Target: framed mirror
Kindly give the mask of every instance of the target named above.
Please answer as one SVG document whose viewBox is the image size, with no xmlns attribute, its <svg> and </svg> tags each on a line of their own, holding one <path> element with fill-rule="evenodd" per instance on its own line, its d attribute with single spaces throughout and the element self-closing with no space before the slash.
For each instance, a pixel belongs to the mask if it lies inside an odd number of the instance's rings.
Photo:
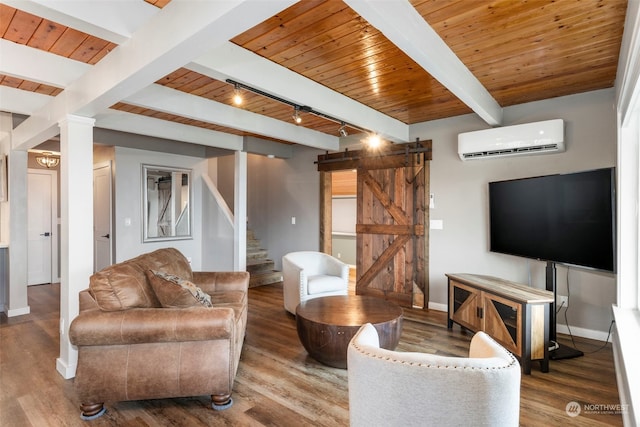
<svg viewBox="0 0 640 427">
<path fill-rule="evenodd" d="M 150 165 L 142 165 L 143 238 L 143 242 L 186 239 L 192 238 L 192 215 L 190 207 L 191 197 L 191 170 L 178 168 Z"/>
</svg>

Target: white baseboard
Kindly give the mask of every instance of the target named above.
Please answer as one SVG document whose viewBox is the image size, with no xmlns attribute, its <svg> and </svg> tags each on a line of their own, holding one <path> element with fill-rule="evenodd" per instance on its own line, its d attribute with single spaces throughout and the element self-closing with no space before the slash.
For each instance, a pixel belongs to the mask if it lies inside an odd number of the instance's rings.
<svg viewBox="0 0 640 427">
<path fill-rule="evenodd" d="M 602 331 L 587 329 L 569 325 L 569 327 L 564 324 L 556 324 L 556 332 L 559 333 L 569 335 L 570 331 L 573 336 L 596 340 L 604 342 L 608 340 L 610 342 L 612 337 L 608 336 L 608 331 Z"/>
<path fill-rule="evenodd" d="M 65 379 L 70 379 L 74 377 L 76 372 L 77 365 L 68 365 L 66 361 L 65 361 L 60 358 L 56 358 L 56 369 L 61 376 Z"/>
<path fill-rule="evenodd" d="M 17 309 L 8 309 L 5 305 L 5 311 L 7 315 L 7 317 L 12 317 L 29 314 L 30 312 L 30 307 L 28 306 Z"/>
<path fill-rule="evenodd" d="M 437 303 L 433 302 L 429 302 L 428 305 L 428 309 L 434 309 L 432 310 L 447 312 L 448 310 L 448 305 L 446 304 Z"/>
</svg>

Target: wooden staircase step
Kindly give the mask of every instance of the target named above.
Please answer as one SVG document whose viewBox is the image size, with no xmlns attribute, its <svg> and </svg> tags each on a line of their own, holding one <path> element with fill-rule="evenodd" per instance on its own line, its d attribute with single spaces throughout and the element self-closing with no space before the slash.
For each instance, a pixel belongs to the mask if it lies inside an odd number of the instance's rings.
<svg viewBox="0 0 640 427">
<path fill-rule="evenodd" d="M 250 274 L 249 288 L 281 282 L 283 280 L 282 273 L 274 269 L 275 265 L 273 260 L 268 259 L 268 251 L 262 248 L 260 240 L 255 238 L 253 231 L 247 228 L 247 239 L 246 269 Z"/>
<path fill-rule="evenodd" d="M 249 260 L 248 258 L 246 268 L 249 273 L 259 273 L 263 271 L 269 271 L 274 270 L 275 265 L 273 260 L 267 259 L 262 259 L 256 260 L 258 259 Z"/>
<path fill-rule="evenodd" d="M 283 280 L 282 272 L 273 270 L 268 271 L 264 271 L 255 274 L 251 274 L 250 278 L 249 287 L 250 288 L 271 284 L 276 283 L 284 281 Z"/>
<path fill-rule="evenodd" d="M 256 240 L 247 240 L 247 249 L 261 249 L 261 245 L 260 241 Z"/>
<path fill-rule="evenodd" d="M 247 250 L 247 260 L 254 260 L 263 259 L 267 258 L 268 255 L 268 251 L 264 249 L 255 249 L 253 250 Z"/>
</svg>

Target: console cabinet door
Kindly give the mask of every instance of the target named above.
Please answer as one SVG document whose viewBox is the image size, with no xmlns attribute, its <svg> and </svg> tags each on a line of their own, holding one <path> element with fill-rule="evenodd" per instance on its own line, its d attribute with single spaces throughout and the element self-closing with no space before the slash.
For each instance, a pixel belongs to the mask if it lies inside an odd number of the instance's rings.
<svg viewBox="0 0 640 427">
<path fill-rule="evenodd" d="M 522 356 L 522 312 L 520 304 L 495 295 L 483 293 L 483 303 L 484 331 L 509 350 L 518 356 Z"/>
<path fill-rule="evenodd" d="M 449 307 L 452 307 L 451 319 L 457 323 L 473 331 L 477 331 L 482 329 L 482 318 L 480 314 L 480 310 L 482 306 L 481 298 L 482 292 L 476 289 L 451 280 L 451 283 Z"/>
</svg>

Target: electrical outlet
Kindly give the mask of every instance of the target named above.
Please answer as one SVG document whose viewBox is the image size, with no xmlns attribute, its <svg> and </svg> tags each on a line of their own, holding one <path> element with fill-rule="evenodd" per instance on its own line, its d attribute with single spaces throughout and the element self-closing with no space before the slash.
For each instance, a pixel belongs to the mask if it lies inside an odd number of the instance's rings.
<svg viewBox="0 0 640 427">
<path fill-rule="evenodd" d="M 556 309 L 561 308 L 568 308 L 568 302 L 569 304 L 568 297 L 569 296 L 558 295 L 556 295 Z"/>
</svg>

